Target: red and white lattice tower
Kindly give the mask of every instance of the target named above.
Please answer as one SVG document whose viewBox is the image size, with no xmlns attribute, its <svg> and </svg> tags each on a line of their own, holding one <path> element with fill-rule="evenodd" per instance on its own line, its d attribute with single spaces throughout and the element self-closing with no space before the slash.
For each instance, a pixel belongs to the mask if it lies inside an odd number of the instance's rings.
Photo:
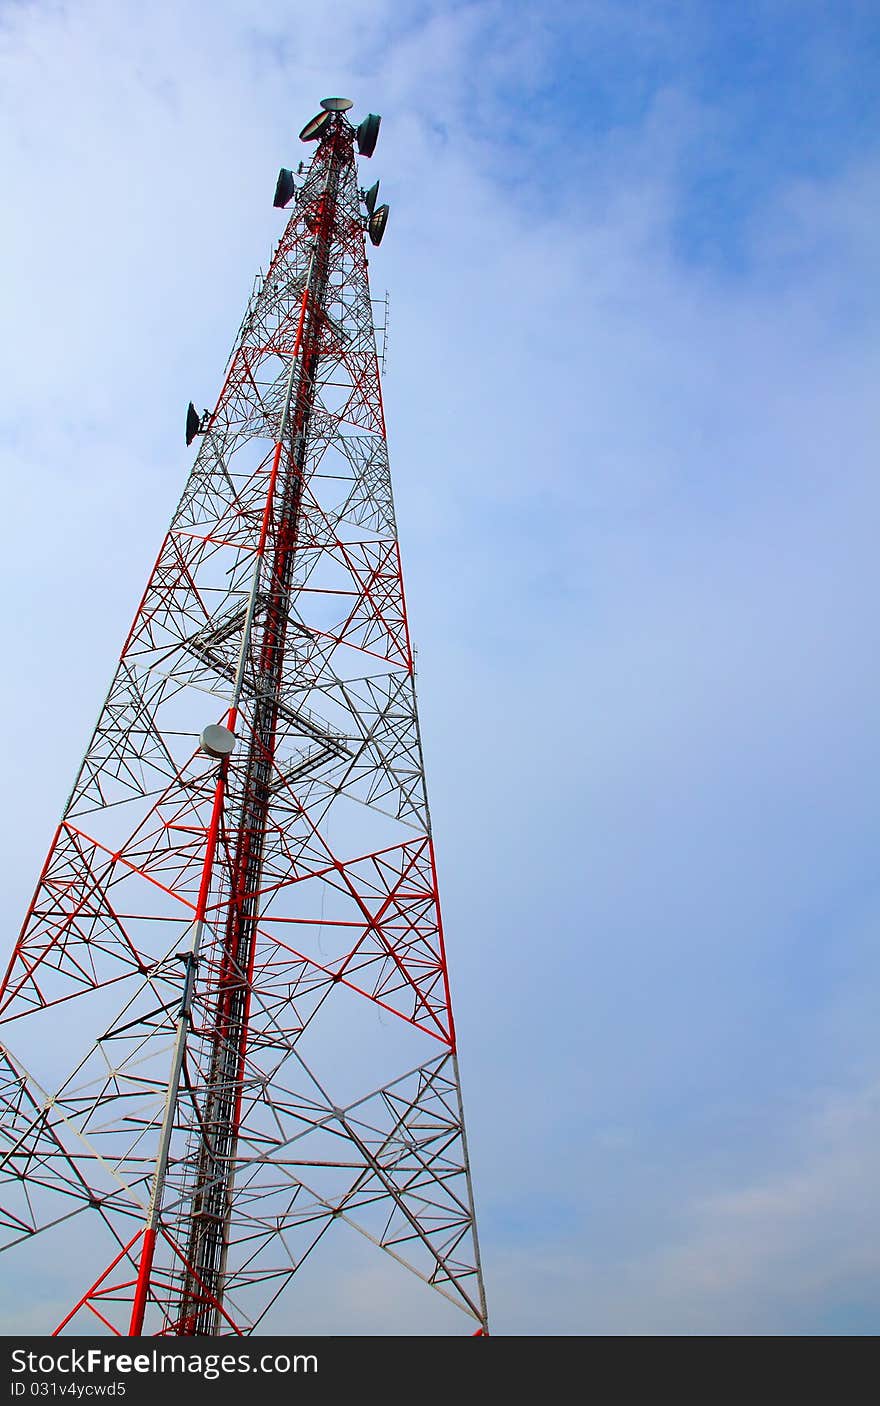
<svg viewBox="0 0 880 1406">
<path fill-rule="evenodd" d="M 301 136 L 317 144 L 305 173 L 280 172 L 275 204 L 293 209 L 266 276 L 255 285 L 214 411 L 188 415 L 187 438 L 199 446 L 0 987 L 0 1158 L 0 1222 L 7 1245 L 45 1234 L 75 1245 L 82 1292 L 51 1332 L 192 1335 L 250 1334 L 325 1238 L 358 1232 L 469 1314 L 479 1332 L 488 1332 L 384 423 L 364 237 L 380 242 L 388 209 L 359 188 L 355 154 L 371 155 L 380 119 L 348 120 L 349 101 L 329 98 Z M 297 1329 L 294 1294 L 286 1331 Z"/>
</svg>

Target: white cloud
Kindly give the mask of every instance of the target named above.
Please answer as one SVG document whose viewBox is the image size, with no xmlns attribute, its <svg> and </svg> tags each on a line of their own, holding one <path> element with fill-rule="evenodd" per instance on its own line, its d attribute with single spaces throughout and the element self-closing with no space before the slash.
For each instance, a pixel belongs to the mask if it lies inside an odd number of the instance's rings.
<svg viewBox="0 0 880 1406">
<path fill-rule="evenodd" d="M 375 295 L 392 288 L 387 411 L 422 707 L 489 1287 L 499 1295 L 497 1331 L 595 1331 L 591 1324 L 750 1325 L 754 1303 L 796 1281 L 811 1286 L 799 1322 L 819 1321 L 822 1284 L 863 1283 L 857 1233 L 870 1214 L 868 1169 L 876 1167 L 875 1103 L 786 1105 L 790 1092 L 872 1079 L 869 1011 L 852 996 L 877 974 L 869 943 L 853 935 L 870 927 L 879 677 L 872 649 L 875 595 L 876 161 L 779 188 L 749 219 L 745 269 L 687 262 L 676 243 L 689 145 L 729 139 L 725 112 L 668 83 L 635 122 L 584 131 L 565 180 L 557 135 L 539 126 L 511 148 L 509 112 L 539 108 L 558 59 L 558 15 L 490 4 L 379 9 L 366 1 L 327 11 L 249 5 L 24 7 L 6 14 L 0 54 L 8 213 L 0 234 L 7 284 L 0 453 L 7 512 L 4 651 L 15 672 L 3 699 L 7 792 L 16 800 L 3 883 L 9 930 L 20 913 L 189 462 L 181 441 L 184 404 L 211 400 L 256 267 L 282 229 L 270 202 L 277 168 L 306 154 L 295 135 L 326 91 L 383 112 L 382 140 L 368 170 L 393 206 L 387 239 L 370 260 Z M 726 1102 L 755 1116 L 729 1179 L 699 1165 L 730 1134 L 710 1110 Z M 617 1259 L 588 1211 L 621 1182 Z M 788 1162 L 767 1172 L 773 1138 L 759 1110 L 785 1104 Z M 548 1199 L 580 1208 L 563 1251 L 543 1218 Z M 647 7 L 633 42 L 666 52 L 672 40 Z M 664 1164 L 662 1197 L 635 1165 L 639 1149 Z M 625 1226 L 642 1204 L 643 1253 L 631 1261 Z M 593 21 L 614 50 L 613 7 L 592 7 Z M 835 946 L 852 958 L 824 989 L 828 950 Z M 618 1136 L 594 1159 L 595 1130 L 611 1126 Z M 678 1098 L 696 1112 L 664 1124 Z M 840 1225 L 841 1253 L 825 1258 Z"/>
</svg>

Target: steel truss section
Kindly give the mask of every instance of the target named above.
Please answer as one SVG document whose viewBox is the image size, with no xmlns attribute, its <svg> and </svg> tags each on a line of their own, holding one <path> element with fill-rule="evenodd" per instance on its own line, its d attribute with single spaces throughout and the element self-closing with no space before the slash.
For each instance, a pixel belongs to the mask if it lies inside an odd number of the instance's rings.
<svg viewBox="0 0 880 1406">
<path fill-rule="evenodd" d="M 54 1330 L 187 1336 L 254 1333 L 325 1236 L 357 1231 L 488 1330 L 384 422 L 352 126 L 342 109 L 328 117 L 265 278 L 254 289 L 216 406 L 204 422 L 192 471 L 160 550 L 1 985 L 0 1018 L 16 1048 L 0 1046 L 0 1229 L 6 1247 L 86 1223 L 82 1293 Z M 227 749 L 202 745 L 208 724 L 228 730 Z"/>
</svg>

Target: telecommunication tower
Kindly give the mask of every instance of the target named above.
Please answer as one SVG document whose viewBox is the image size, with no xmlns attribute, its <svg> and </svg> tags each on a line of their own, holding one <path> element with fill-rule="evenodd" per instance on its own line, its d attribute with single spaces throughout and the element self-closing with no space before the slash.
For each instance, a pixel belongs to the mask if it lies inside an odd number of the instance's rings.
<svg viewBox="0 0 880 1406">
<path fill-rule="evenodd" d="M 280 171 L 274 205 L 293 209 L 265 276 L 256 281 L 213 411 L 187 410 L 186 444 L 199 443 L 192 469 L 152 572 L 0 987 L 0 1227 L 6 1247 L 44 1235 L 74 1247 L 82 1291 L 50 1332 L 208 1336 L 257 1332 L 282 1292 L 311 1266 L 319 1241 L 357 1232 L 488 1328 L 387 449 L 364 236 L 379 245 L 389 214 L 375 186 L 359 190 L 356 154 L 372 156 L 381 120 L 372 113 L 354 126 L 348 99 L 331 98 L 299 134 L 315 147 L 307 168 Z"/>
</svg>

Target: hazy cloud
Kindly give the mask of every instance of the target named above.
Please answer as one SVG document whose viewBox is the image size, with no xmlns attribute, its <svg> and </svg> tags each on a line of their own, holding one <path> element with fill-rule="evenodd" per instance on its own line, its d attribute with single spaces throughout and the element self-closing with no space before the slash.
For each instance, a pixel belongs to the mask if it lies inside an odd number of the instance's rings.
<svg viewBox="0 0 880 1406">
<path fill-rule="evenodd" d="M 806 5 L 786 51 L 774 16 L 729 37 L 730 83 L 711 86 L 725 21 L 716 6 L 503 4 L 377 5 L 363 1 L 320 11 L 243 4 L 7 6 L 0 22 L 0 84 L 7 199 L 0 461 L 6 496 L 3 726 L 7 812 L 3 899 L 11 941 L 189 462 L 181 434 L 185 402 L 212 403 L 252 278 L 283 226 L 270 204 L 277 168 L 304 155 L 295 135 L 325 92 L 345 92 L 384 120 L 371 171 L 393 206 L 387 239 L 370 258 L 374 296 L 392 289 L 386 407 L 413 633 L 490 1307 L 498 1333 L 862 1332 L 876 1303 L 871 1194 L 877 1171 L 877 1042 L 870 1000 L 878 972 L 876 547 L 877 211 L 880 177 L 875 109 L 862 92 L 867 38 Z M 370 1268 L 339 1265 L 350 1322 L 381 1332 Z M 804 95 L 795 94 L 790 72 L 803 59 Z"/>
</svg>

